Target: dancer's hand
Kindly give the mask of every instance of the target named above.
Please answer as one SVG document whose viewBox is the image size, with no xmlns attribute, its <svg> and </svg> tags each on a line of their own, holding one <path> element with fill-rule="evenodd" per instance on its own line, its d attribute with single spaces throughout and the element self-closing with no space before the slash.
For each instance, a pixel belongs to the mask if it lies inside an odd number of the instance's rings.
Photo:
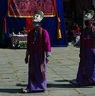
<svg viewBox="0 0 95 96">
<path fill-rule="evenodd" d="M 47 64 L 50 60 L 50 57 L 46 57 L 46 62 Z"/>
<path fill-rule="evenodd" d="M 28 61 L 28 56 L 26 56 L 25 58 L 25 62 L 27 65 Z"/>
</svg>

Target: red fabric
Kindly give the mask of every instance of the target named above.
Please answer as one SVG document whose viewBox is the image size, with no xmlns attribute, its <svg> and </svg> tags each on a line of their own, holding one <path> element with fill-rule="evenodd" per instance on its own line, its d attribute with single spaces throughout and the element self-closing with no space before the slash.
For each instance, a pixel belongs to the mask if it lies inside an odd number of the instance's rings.
<svg viewBox="0 0 95 96">
<path fill-rule="evenodd" d="M 34 11 L 41 10 L 43 11 L 45 15 L 54 15 L 54 8 L 52 4 L 52 0 L 8 0 L 8 15 L 14 17 L 29 17 L 34 16 L 32 15 L 36 12 Z M 55 1 L 57 0 L 53 0 Z"/>
<path fill-rule="evenodd" d="M 6 17 L 4 17 L 4 31 L 6 34 Z"/>
<path fill-rule="evenodd" d="M 74 26 L 72 31 L 75 32 L 80 33 L 80 27 L 78 26 Z"/>
<path fill-rule="evenodd" d="M 33 27 L 32 18 L 26 18 L 26 28 L 27 32 L 31 30 Z"/>
<path fill-rule="evenodd" d="M 3 24 L 2 36 L 2 39 L 5 39 L 5 35 L 7 30 L 6 21 L 6 17 L 4 17 Z"/>
<path fill-rule="evenodd" d="M 95 48 L 95 39 L 93 38 L 91 39 L 83 39 L 83 46 L 86 48 Z"/>
</svg>

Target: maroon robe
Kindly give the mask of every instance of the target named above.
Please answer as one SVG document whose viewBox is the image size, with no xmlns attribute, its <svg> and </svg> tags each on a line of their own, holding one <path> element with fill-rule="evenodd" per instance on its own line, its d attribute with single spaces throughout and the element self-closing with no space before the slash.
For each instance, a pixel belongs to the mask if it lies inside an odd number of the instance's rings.
<svg viewBox="0 0 95 96">
<path fill-rule="evenodd" d="M 29 54 L 29 65 L 28 70 L 29 68 L 28 73 L 28 81 L 27 90 L 31 91 L 29 92 L 34 91 L 45 91 L 47 86 L 46 85 L 46 62 L 47 64 L 46 59 L 46 54 L 47 52 L 51 52 L 51 48 L 49 35 L 47 31 L 44 29 L 40 28 L 37 30 L 34 29 L 29 32 L 27 39 L 28 39 L 27 44 L 27 50 Z M 34 32 L 37 31 L 36 33 Z"/>
</svg>

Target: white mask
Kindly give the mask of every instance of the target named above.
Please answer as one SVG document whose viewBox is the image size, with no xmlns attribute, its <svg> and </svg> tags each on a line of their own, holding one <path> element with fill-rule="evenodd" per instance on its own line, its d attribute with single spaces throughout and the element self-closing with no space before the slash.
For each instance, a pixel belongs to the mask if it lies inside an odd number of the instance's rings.
<svg viewBox="0 0 95 96">
<path fill-rule="evenodd" d="M 41 22 L 43 18 L 41 15 L 37 14 L 36 13 L 33 17 L 33 22 Z"/>
</svg>

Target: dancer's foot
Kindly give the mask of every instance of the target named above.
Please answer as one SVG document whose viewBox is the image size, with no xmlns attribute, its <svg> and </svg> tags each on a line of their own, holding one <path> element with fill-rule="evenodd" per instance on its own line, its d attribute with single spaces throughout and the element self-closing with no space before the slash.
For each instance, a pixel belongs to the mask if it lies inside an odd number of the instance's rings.
<svg viewBox="0 0 95 96">
<path fill-rule="evenodd" d="M 21 88 L 21 93 L 29 93 L 29 90 Z"/>
<path fill-rule="evenodd" d="M 91 83 L 79 83 L 75 80 L 70 81 L 71 84 L 75 86 L 81 87 L 82 86 L 91 86 Z M 93 85 L 94 85 L 94 84 L 93 83 Z"/>
<path fill-rule="evenodd" d="M 71 82 L 70 80 L 70 83 L 76 86 L 80 86 L 79 85 L 76 80 L 72 80 Z"/>
</svg>

